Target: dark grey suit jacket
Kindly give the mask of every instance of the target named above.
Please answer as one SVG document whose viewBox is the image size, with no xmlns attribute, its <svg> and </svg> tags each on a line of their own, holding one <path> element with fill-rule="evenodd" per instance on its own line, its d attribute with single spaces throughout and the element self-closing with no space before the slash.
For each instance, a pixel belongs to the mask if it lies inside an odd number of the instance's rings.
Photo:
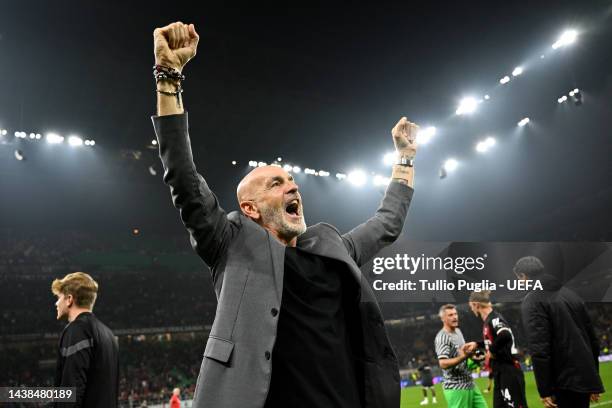
<svg viewBox="0 0 612 408">
<path fill-rule="evenodd" d="M 159 142 L 160 154 L 164 169 L 164 181 L 170 188 L 173 201 L 190 235 L 194 249 L 210 268 L 218 302 L 215 319 L 206 346 L 194 398 L 194 407 L 260 408 L 264 406 L 271 379 L 271 356 L 276 337 L 278 318 L 283 290 L 284 256 L 285 247 L 266 230 L 239 212 L 226 214 L 194 165 L 188 132 L 187 114 L 153 117 L 154 128 Z M 407 186 L 396 182 L 391 182 L 380 207 L 373 218 L 342 236 L 335 227 L 322 223 L 310 227 L 298 239 L 297 246 L 306 251 L 338 260 L 345 264 L 361 287 L 361 299 L 359 309 L 364 348 L 358 362 L 363 369 L 364 400 L 367 408 L 400 407 L 399 373 L 397 359 L 388 340 L 380 310 L 369 284 L 362 275 L 359 266 L 369 261 L 380 249 L 394 241 L 401 233 L 413 190 Z"/>
</svg>

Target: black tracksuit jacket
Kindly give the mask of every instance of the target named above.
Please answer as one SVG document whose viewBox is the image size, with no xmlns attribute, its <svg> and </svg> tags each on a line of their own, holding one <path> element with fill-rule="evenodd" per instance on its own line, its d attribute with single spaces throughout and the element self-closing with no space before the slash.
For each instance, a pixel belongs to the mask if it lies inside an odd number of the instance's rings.
<svg viewBox="0 0 612 408">
<path fill-rule="evenodd" d="M 54 407 L 117 408 L 118 386 L 118 345 L 112 331 L 90 312 L 85 312 L 80 314 L 64 328 L 60 337 L 55 382 L 55 387 L 76 387 L 76 403 L 56 403 Z"/>
<path fill-rule="evenodd" d="M 532 358 L 537 386 L 540 396 L 545 397 L 554 395 L 556 390 L 564 390 L 582 393 L 603 393 L 604 389 L 599 374 L 599 345 L 584 303 L 578 295 L 571 290 L 561 285 L 559 281 L 549 275 L 544 275 L 540 280 L 544 289 L 531 292 L 524 298 L 522 306 L 522 319 Z"/>
</svg>

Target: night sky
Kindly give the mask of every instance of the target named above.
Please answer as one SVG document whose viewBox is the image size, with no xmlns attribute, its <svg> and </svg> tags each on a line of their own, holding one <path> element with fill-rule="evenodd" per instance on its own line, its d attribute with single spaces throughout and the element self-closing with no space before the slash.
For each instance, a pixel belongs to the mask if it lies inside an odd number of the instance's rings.
<svg viewBox="0 0 612 408">
<path fill-rule="evenodd" d="M 397 4 L 291 7 L 189 6 L 166 2 L 3 1 L 0 13 L 0 125 L 10 131 L 0 149 L 0 229 L 48 230 L 67 228 L 119 231 L 138 226 L 145 232 L 180 233 L 182 229 L 161 174 L 155 150 L 146 148 L 154 136 L 150 120 L 155 108 L 152 38 L 153 28 L 178 20 L 195 25 L 201 37 L 197 56 L 185 67 L 184 101 L 189 113 L 194 154 L 197 166 L 228 210 L 236 209 L 235 186 L 248 169 L 248 160 L 272 161 L 279 156 L 292 164 L 343 173 L 357 167 L 388 176 L 390 170 L 382 164 L 382 155 L 393 148 L 389 131 L 402 115 L 421 125 L 435 125 L 439 132 L 429 144 L 421 147 L 416 160 L 416 191 L 404 233 L 414 240 L 554 240 L 559 229 L 580 228 L 582 240 L 612 239 L 609 209 L 612 204 L 612 149 L 610 104 L 612 100 L 611 5 L 608 1 L 466 2 L 413 1 Z M 307 222 L 329 221 L 344 231 L 371 216 L 383 192 L 378 187 L 357 188 L 336 180 L 302 176 L 296 177 L 303 194 Z M 77 134 L 97 141 L 94 149 L 79 149 L 11 138 L 14 131 Z M 454 112 L 462 96 L 480 97 L 488 93 L 492 96 L 474 115 L 457 117 Z M 565 28 L 575 28 L 581 33 L 573 46 L 552 52 L 551 45 Z M 582 90 L 584 105 L 557 104 L 557 98 L 576 87 Z M 495 135 L 498 144 L 485 155 L 476 154 L 473 146 L 486 135 Z M 443 181 L 437 176 L 441 164 L 453 156 L 461 165 Z M 525 72 L 503 87 L 498 80 L 521 64 Z M 526 115 L 532 119 L 527 127 L 518 129 L 516 123 Z M 12 156 L 17 147 L 27 158 L 19 163 Z M 140 160 L 130 159 L 128 151 L 141 151 Z M 153 178 L 146 168 L 156 164 L 158 174 Z"/>
</svg>

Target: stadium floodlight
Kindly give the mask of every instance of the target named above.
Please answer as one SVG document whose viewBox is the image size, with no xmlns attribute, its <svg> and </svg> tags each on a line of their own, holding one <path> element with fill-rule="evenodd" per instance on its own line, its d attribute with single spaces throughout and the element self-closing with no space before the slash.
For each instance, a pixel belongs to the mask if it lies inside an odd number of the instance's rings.
<svg viewBox="0 0 612 408">
<path fill-rule="evenodd" d="M 234 160 L 230 163 L 235 166 L 237 163 L 237 162 L 238 161 Z"/>
<path fill-rule="evenodd" d="M 418 132 L 416 140 L 418 144 L 427 144 L 436 133 L 437 131 L 436 127 L 432 126 L 429 126 L 422 129 Z"/>
<path fill-rule="evenodd" d="M 40 140 L 42 137 L 43 136 L 39 133 L 38 132 L 35 136 L 36 141 L 37 140 Z"/>
<path fill-rule="evenodd" d="M 299 173 L 301 172 L 301 168 L 298 166 L 293 166 L 292 171 L 295 173 Z"/>
<path fill-rule="evenodd" d="M 25 156 L 24 156 L 22 151 L 18 149 L 17 148 L 14 152 L 14 156 L 17 161 L 21 161 L 25 160 Z"/>
<path fill-rule="evenodd" d="M 36 137 L 35 133 L 30 133 L 29 136 L 30 139 L 35 139 Z"/>
<path fill-rule="evenodd" d="M 469 114 L 470 114 L 474 113 L 477 107 L 478 103 L 476 99 L 472 97 L 466 97 L 461 100 L 457 109 L 455 113 L 458 115 Z"/>
<path fill-rule="evenodd" d="M 285 164 L 283 167 L 284 170 L 289 173 L 290 172 L 293 170 L 293 166 L 289 165 L 290 164 Z"/>
<path fill-rule="evenodd" d="M 342 173 L 336 173 L 336 175 L 335 175 L 338 180 L 342 180 L 347 178 L 346 174 Z"/>
<path fill-rule="evenodd" d="M 568 99 L 566 95 L 561 96 L 563 97 L 558 98 L 558 102 L 559 104 L 564 103 Z M 571 93 L 570 94 L 571 96 Z"/>
<path fill-rule="evenodd" d="M 257 167 L 257 161 L 251 160 L 248 163 L 249 167 Z"/>
<path fill-rule="evenodd" d="M 383 157 L 383 161 L 385 165 L 390 166 L 391 166 L 396 163 L 397 153 L 395 152 L 387 152 Z"/>
<path fill-rule="evenodd" d="M 330 173 L 326 171 L 322 170 L 318 170 L 320 171 L 318 172 L 319 176 L 324 177 L 329 177 L 330 175 Z"/>
<path fill-rule="evenodd" d="M 85 140 L 84 143 L 86 146 L 90 146 L 90 141 L 89 140 Z"/>
<path fill-rule="evenodd" d="M 157 174 L 157 172 L 154 166 L 149 166 L 148 169 L 150 175 L 152 176 L 156 176 Z"/>
<path fill-rule="evenodd" d="M 491 99 L 490 98 L 490 97 L 487 93 L 485 96 L 484 94 L 484 99 L 487 100 Z"/>
<path fill-rule="evenodd" d="M 348 174 L 347 179 L 350 183 L 356 186 L 361 186 L 365 184 L 367 180 L 367 177 L 365 173 L 361 170 L 353 170 Z"/>
<path fill-rule="evenodd" d="M 553 49 L 556 49 L 567 46 L 575 42 L 576 38 L 577 38 L 578 34 L 576 30 L 567 30 L 563 32 L 559 38 L 552 46 Z"/>
<path fill-rule="evenodd" d="M 499 80 L 500 85 L 501 84 L 505 84 L 509 82 L 510 82 L 510 77 L 506 75 L 507 76 L 505 76 Z"/>
<path fill-rule="evenodd" d="M 151 145 L 156 146 L 158 143 L 156 139 L 154 139 L 151 141 Z"/>
<path fill-rule="evenodd" d="M 520 127 L 524 127 L 526 125 L 530 122 L 530 119 L 527 117 L 525 117 L 518 122 L 518 126 Z"/>
<path fill-rule="evenodd" d="M 276 161 L 281 162 L 282 161 L 282 157 L 277 157 Z"/>
<path fill-rule="evenodd" d="M 448 173 L 453 172 L 458 167 L 458 163 L 456 159 L 450 158 L 445 161 L 443 165 L 443 169 Z"/>
<path fill-rule="evenodd" d="M 64 139 L 64 137 L 60 135 L 53 133 L 49 133 L 46 135 L 46 139 L 47 143 L 52 144 L 58 144 L 63 143 Z"/>
<path fill-rule="evenodd" d="M 496 144 L 496 140 L 492 137 L 490 136 L 485 139 L 479 142 L 476 146 L 476 151 L 480 153 L 483 153 L 487 151 L 493 146 Z"/>
<path fill-rule="evenodd" d="M 265 162 L 258 162 L 257 166 L 260 167 L 268 166 L 267 165 L 267 163 Z"/>
<path fill-rule="evenodd" d="M 313 175 L 317 172 L 313 169 L 309 168 L 305 168 L 304 171 L 304 173 L 309 175 Z"/>
<path fill-rule="evenodd" d="M 389 184 L 390 180 L 389 178 L 379 175 L 375 175 L 373 179 L 373 182 L 374 186 L 385 186 Z"/>
<path fill-rule="evenodd" d="M 83 139 L 77 136 L 69 136 L 68 139 L 69 146 L 78 147 L 83 145 Z"/>
<path fill-rule="evenodd" d="M 96 144 L 95 140 L 90 140 L 90 146 L 94 146 Z"/>
<path fill-rule="evenodd" d="M 523 68 L 520 66 L 517 67 L 516 66 L 512 72 L 512 76 L 516 76 L 514 77 L 521 75 L 523 72 Z"/>
</svg>

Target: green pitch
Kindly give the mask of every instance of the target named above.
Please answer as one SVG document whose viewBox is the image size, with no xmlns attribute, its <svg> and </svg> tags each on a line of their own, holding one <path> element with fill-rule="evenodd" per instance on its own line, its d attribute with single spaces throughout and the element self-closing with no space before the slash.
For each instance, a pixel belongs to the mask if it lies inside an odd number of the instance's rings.
<svg viewBox="0 0 612 408">
<path fill-rule="evenodd" d="M 600 364 L 600 374 L 607 392 L 601 395 L 600 402 L 596 404 L 591 404 L 592 408 L 600 407 L 605 408 L 612 408 L 612 362 Z M 422 388 L 419 386 L 402 389 L 401 408 L 411 408 L 420 407 L 420 403 L 423 399 Z M 528 402 L 530 408 L 538 408 L 542 407 L 536 387 L 533 372 L 525 372 L 526 391 Z M 446 408 L 447 404 L 444 398 L 441 386 L 438 383 L 435 387 L 437 400 L 437 404 L 431 403 L 431 395 L 428 391 L 429 403 L 426 407 Z M 479 378 L 476 381 L 482 392 L 486 389 L 488 378 Z M 491 393 L 483 394 L 490 408 L 492 408 L 492 397 Z"/>
</svg>

